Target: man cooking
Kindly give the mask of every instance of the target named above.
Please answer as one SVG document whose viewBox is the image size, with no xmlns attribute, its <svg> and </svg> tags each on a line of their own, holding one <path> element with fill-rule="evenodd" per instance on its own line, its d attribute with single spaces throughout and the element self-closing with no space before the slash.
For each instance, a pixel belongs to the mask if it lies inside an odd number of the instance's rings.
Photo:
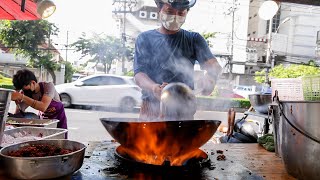
<svg viewBox="0 0 320 180">
<path fill-rule="evenodd" d="M 135 48 L 134 67 L 135 80 L 138 86 L 142 87 L 142 98 L 143 100 L 140 112 L 140 118 L 145 119 L 153 119 L 159 117 L 160 105 L 160 98 L 162 89 L 169 83 L 180 82 L 184 83 L 194 90 L 194 67 L 195 61 L 198 61 L 202 69 L 206 71 L 203 81 L 203 95 L 209 95 L 213 90 L 219 73 L 220 74 L 221 68 L 214 56 L 211 52 L 204 38 L 199 33 L 187 31 L 181 28 L 191 7 L 195 6 L 196 0 L 154 0 L 159 10 L 159 18 L 162 24 L 160 28 L 143 32 L 137 37 Z"/>
</svg>

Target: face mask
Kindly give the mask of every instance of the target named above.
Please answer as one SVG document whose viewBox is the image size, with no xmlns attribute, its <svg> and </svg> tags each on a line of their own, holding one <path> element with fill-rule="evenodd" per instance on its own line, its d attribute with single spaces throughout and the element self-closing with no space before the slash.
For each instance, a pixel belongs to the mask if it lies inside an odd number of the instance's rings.
<svg viewBox="0 0 320 180">
<path fill-rule="evenodd" d="M 160 12 L 160 17 L 162 25 L 168 30 L 171 31 L 178 31 L 180 28 L 184 23 L 186 18 L 185 16 L 171 15 L 170 15 L 163 13 Z"/>
</svg>

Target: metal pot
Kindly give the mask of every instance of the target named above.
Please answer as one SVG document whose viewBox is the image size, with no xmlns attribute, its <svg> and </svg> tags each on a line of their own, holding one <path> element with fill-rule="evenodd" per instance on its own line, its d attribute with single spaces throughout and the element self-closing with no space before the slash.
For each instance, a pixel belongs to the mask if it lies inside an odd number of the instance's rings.
<svg viewBox="0 0 320 180">
<path fill-rule="evenodd" d="M 85 151 L 86 146 L 79 142 L 67 140 L 59 140 L 45 140 L 31 141 L 17 144 L 5 147 L 0 151 L 0 155 L 2 159 L 2 163 L 5 169 L 5 172 L 12 177 L 18 179 L 49 179 L 69 175 L 81 168 L 83 162 Z M 67 149 L 77 149 L 77 151 L 68 154 L 55 156 L 41 157 L 16 157 L 8 156 L 7 154 L 12 151 L 18 150 L 22 147 L 29 145 L 34 145 L 36 144 L 48 144 Z"/>
<path fill-rule="evenodd" d="M 167 147 L 166 152 L 164 153 L 174 154 L 177 149 L 182 154 L 197 149 L 203 145 L 213 136 L 221 122 L 217 120 L 194 120 L 172 121 L 141 122 L 137 119 L 133 118 L 100 118 L 103 125 L 112 137 L 124 147 L 130 149 L 140 148 L 138 144 L 143 140 L 145 140 L 151 136 L 153 142 L 148 142 L 150 145 L 155 144 Z"/>
<path fill-rule="evenodd" d="M 308 102 L 305 101 L 301 102 L 282 102 L 280 107 L 283 107 L 280 110 L 282 114 L 280 119 L 279 124 L 277 135 L 277 142 L 278 146 L 279 154 L 281 155 L 288 173 L 300 179 L 304 179 L 313 180 L 319 179 L 320 175 L 320 130 L 319 132 L 320 123 L 319 119 L 320 115 L 320 102 Z"/>
<path fill-rule="evenodd" d="M 256 111 L 260 113 L 267 114 L 268 112 L 269 105 L 272 103 L 272 95 L 270 94 L 250 94 L 249 97 L 249 101 L 250 99 L 251 106 L 253 106 Z"/>
</svg>

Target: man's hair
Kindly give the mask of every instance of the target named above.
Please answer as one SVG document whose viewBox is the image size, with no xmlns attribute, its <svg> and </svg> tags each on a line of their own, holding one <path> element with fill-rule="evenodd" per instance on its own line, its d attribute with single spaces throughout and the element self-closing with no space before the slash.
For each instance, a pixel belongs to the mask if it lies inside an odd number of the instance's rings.
<svg viewBox="0 0 320 180">
<path fill-rule="evenodd" d="M 155 0 L 155 2 L 157 6 L 159 9 L 160 10 L 161 10 L 164 4 L 163 1 L 159 0 Z"/>
<path fill-rule="evenodd" d="M 37 79 L 34 73 L 31 71 L 27 69 L 21 69 L 23 70 L 19 70 L 13 77 L 13 79 L 12 81 L 14 86 L 16 90 L 20 90 L 25 86 L 29 85 L 32 80 L 36 82 L 37 82 Z"/>
</svg>

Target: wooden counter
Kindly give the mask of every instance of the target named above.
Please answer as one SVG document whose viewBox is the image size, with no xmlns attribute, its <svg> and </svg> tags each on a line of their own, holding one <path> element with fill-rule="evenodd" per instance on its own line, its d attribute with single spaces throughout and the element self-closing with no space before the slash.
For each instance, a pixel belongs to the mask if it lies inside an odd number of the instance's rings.
<svg viewBox="0 0 320 180">
<path fill-rule="evenodd" d="M 240 164 L 247 168 L 253 172 L 261 176 L 265 179 L 276 180 L 291 180 L 295 178 L 288 174 L 285 169 L 284 165 L 281 158 L 277 157 L 274 152 L 270 152 L 266 151 L 263 147 L 258 144 L 231 143 L 225 144 L 218 144 L 208 143 L 203 146 L 203 148 L 209 148 L 207 149 L 213 148 L 217 150 L 223 150 L 227 160 L 235 162 Z"/>
<path fill-rule="evenodd" d="M 248 175 L 253 177 L 249 179 L 291 180 L 296 179 L 287 174 L 281 159 L 271 152 L 266 151 L 263 147 L 257 144 L 216 144 L 209 142 L 202 147 L 201 147 L 209 156 L 214 168 L 208 171 L 210 175 L 204 179 L 241 179 L 238 177 L 242 177 L 242 174 L 245 174 L 244 179 L 248 179 Z M 103 179 L 109 179 L 105 169 L 111 168 L 109 159 L 105 159 L 111 154 L 113 154 L 114 147 L 116 147 L 120 144 L 108 141 L 109 142 L 91 142 L 87 144 L 86 155 L 82 168 L 76 173 L 72 175 L 72 179 L 90 180 Z M 226 161 L 217 161 L 216 157 L 219 155 L 216 150 L 222 150 L 226 157 Z M 9 178 L 5 176 L 3 171 L 2 173 L 0 169 L 0 179 L 5 179 L 9 180 Z M 58 178 L 55 180 L 60 180 L 71 179 L 71 175 L 67 177 Z M 129 179 L 130 177 L 121 175 L 118 179 Z M 118 176 L 113 175 L 111 179 L 117 179 Z M 110 148 L 110 143 L 113 148 Z"/>
</svg>

